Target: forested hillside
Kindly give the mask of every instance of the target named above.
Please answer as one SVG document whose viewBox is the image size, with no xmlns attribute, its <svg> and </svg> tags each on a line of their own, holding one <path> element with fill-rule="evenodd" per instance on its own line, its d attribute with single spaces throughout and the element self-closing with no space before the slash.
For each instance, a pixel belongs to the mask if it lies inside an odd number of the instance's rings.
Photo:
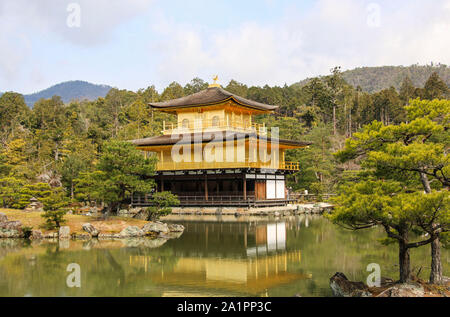
<svg viewBox="0 0 450 317">
<path fill-rule="evenodd" d="M 349 84 L 355 88 L 361 87 L 362 91 L 371 93 L 380 91 L 391 87 L 391 86 L 399 90 L 404 79 L 409 78 L 415 87 L 423 87 L 426 81 L 435 71 L 443 81 L 450 86 L 450 68 L 445 65 L 439 64 L 437 65 L 428 65 L 424 66 L 414 65 L 406 67 L 402 66 L 362 67 L 342 72 L 342 78 Z M 60 96 L 63 102 L 67 103 L 73 100 L 81 100 L 86 99 L 91 101 L 101 97 L 105 97 L 108 92 L 112 87 L 105 85 L 99 85 L 93 84 L 83 81 L 68 81 L 53 86 L 42 91 L 24 96 L 26 104 L 32 107 L 36 101 L 42 98 L 47 99 L 56 96 Z M 313 79 L 309 78 L 292 85 L 295 86 L 304 86 Z"/>
<path fill-rule="evenodd" d="M 414 86 L 419 87 L 423 87 L 426 81 L 431 75 L 432 73 L 436 72 L 447 85 L 450 85 L 450 68 L 445 65 L 440 64 L 436 65 L 430 65 L 420 66 L 418 65 L 406 66 L 363 67 L 345 71 L 342 74 L 343 78 L 351 85 L 355 88 L 359 86 L 363 91 L 373 93 L 391 87 L 391 86 L 397 89 L 400 89 L 402 83 L 405 78 L 409 78 Z M 306 79 L 297 84 L 301 86 L 309 82 L 312 79 Z"/>
<path fill-rule="evenodd" d="M 54 96 L 60 96 L 63 102 L 67 103 L 73 100 L 81 100 L 85 99 L 90 100 L 94 100 L 100 97 L 104 97 L 112 87 L 105 85 L 99 85 L 93 84 L 83 81 L 69 81 L 62 83 L 58 84 L 39 92 L 32 94 L 26 95 L 24 96 L 26 104 L 31 107 L 33 106 L 35 102 L 42 98 L 46 99 L 50 98 Z"/>
<path fill-rule="evenodd" d="M 0 98 L 0 205 L 22 207 L 24 201 L 20 189 L 40 182 L 48 184 L 55 188 L 62 188 L 68 197 L 81 201 L 94 199 L 96 191 L 90 186 L 93 175 L 98 175 L 98 159 L 103 150 L 105 142 L 112 140 L 128 140 L 159 135 L 163 127 L 163 121 L 173 122 L 176 117 L 151 110 L 147 103 L 173 99 L 194 93 L 208 87 L 207 83 L 197 77 L 183 87 L 174 81 L 160 93 L 152 86 L 135 92 L 126 90 L 112 89 L 103 97 L 92 100 L 77 100 L 67 103 L 58 96 L 38 100 L 30 110 L 23 96 L 13 92 L 4 93 Z M 384 124 L 399 124 L 407 120 L 405 107 L 411 99 L 449 99 L 449 89 L 437 73 L 433 73 L 423 86 L 417 86 L 408 78 L 404 79 L 399 89 L 391 87 L 372 94 L 347 84 L 339 68 L 335 68 L 330 75 L 312 79 L 304 86 L 264 87 L 249 87 L 233 80 L 223 88 L 243 97 L 268 104 L 281 106 L 274 114 L 256 117 L 257 121 L 271 127 L 279 127 L 281 137 L 296 140 L 314 141 L 314 145 L 305 150 L 292 150 L 287 155 L 286 160 L 301 162 L 301 171 L 291 177 L 290 186 L 295 190 L 308 189 L 313 192 L 333 192 L 339 181 L 352 176 L 350 171 L 358 167 L 355 163 L 338 164 L 331 153 L 343 148 L 345 139 L 351 136 L 365 125 L 377 120 Z"/>
</svg>

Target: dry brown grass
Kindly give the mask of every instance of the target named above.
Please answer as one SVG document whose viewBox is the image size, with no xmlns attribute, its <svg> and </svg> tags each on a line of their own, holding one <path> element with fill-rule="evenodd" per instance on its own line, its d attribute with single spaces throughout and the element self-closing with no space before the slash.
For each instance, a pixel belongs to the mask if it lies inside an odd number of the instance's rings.
<svg viewBox="0 0 450 317">
<path fill-rule="evenodd" d="M 115 217 L 111 217 L 106 220 L 101 219 L 97 217 L 78 215 L 66 215 L 65 218 L 67 221 L 65 225 L 70 226 L 71 232 L 78 233 L 83 232 L 82 224 L 86 223 L 90 223 L 103 233 L 117 233 L 129 226 L 136 226 L 141 227 L 148 222 L 146 221 L 129 218 Z M 33 229 L 40 229 L 45 231 L 41 226 L 45 223 L 45 219 L 41 216 L 43 212 L 25 212 L 21 210 L 5 209 L 0 209 L 0 212 L 5 213 L 10 221 L 21 221 L 24 226 L 33 227 Z"/>
</svg>

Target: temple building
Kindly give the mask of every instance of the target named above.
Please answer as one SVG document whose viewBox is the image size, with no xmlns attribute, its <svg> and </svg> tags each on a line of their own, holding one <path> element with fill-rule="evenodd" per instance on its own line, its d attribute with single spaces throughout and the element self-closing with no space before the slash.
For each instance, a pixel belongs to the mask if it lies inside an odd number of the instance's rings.
<svg viewBox="0 0 450 317">
<path fill-rule="evenodd" d="M 254 122 L 253 116 L 270 113 L 276 110 L 277 106 L 268 105 L 242 98 L 223 89 L 216 82 L 207 89 L 185 97 L 168 101 L 149 104 L 153 109 L 175 115 L 178 121 L 173 124 L 164 123 L 161 136 L 132 141 L 136 146 L 147 154 L 154 153 L 158 159 L 156 176 L 157 192 L 169 191 L 179 196 L 182 206 L 277 206 L 289 203 L 286 187 L 286 175 L 300 170 L 299 162 L 285 162 L 285 150 L 307 147 L 312 143 L 280 139 L 274 129 L 268 130 L 266 126 Z M 147 201 L 146 196 L 134 196 L 133 205 L 145 205 Z"/>
</svg>

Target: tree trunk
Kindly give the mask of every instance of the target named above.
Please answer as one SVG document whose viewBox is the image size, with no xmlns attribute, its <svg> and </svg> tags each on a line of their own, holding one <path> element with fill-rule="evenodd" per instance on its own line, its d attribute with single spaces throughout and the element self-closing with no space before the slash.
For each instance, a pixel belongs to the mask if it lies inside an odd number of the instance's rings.
<svg viewBox="0 0 450 317">
<path fill-rule="evenodd" d="M 107 208 L 105 213 L 104 215 L 105 219 L 109 218 L 110 215 L 117 215 L 118 213 L 119 208 L 120 204 L 115 202 L 113 203 L 108 204 L 108 208 Z"/>
<path fill-rule="evenodd" d="M 336 135 L 337 134 L 336 125 L 336 107 L 337 106 L 333 105 L 333 135 Z"/>
<path fill-rule="evenodd" d="M 442 272 L 441 253 L 441 249 L 439 237 L 431 242 L 431 266 L 430 279 L 430 283 L 435 284 L 442 284 Z M 427 175 L 423 173 L 420 173 L 420 177 L 425 191 L 428 195 L 432 192 L 430 184 Z M 437 224 L 434 225 L 437 226 Z"/>
<path fill-rule="evenodd" d="M 350 110 L 349 119 L 349 137 L 352 137 L 353 133 L 352 132 L 352 115 Z"/>
<path fill-rule="evenodd" d="M 410 252 L 409 248 L 407 248 L 406 244 L 408 243 L 404 241 L 399 241 L 399 257 L 400 277 L 400 282 L 403 283 L 408 282 L 410 279 Z"/>
<path fill-rule="evenodd" d="M 431 244 L 431 264 L 430 283 L 435 284 L 441 284 L 442 282 L 442 274 L 441 253 L 441 249 L 440 242 L 439 238 L 436 238 Z"/>
<path fill-rule="evenodd" d="M 424 191 L 428 194 L 432 192 L 431 188 L 427 175 L 424 173 L 420 173 L 420 177 L 423 187 L 424 187 Z"/>
</svg>

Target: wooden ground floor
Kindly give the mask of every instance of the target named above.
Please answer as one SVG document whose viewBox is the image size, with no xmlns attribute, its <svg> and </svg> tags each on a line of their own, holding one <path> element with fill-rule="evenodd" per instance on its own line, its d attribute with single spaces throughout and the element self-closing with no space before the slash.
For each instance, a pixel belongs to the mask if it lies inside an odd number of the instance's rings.
<svg viewBox="0 0 450 317">
<path fill-rule="evenodd" d="M 285 171 L 271 171 L 254 169 L 238 170 L 215 170 L 172 172 L 160 172 L 155 177 L 158 192 L 169 191 L 178 196 L 182 206 L 239 206 L 243 207 L 260 206 L 280 206 L 290 204 L 289 194 L 286 188 L 286 175 Z M 133 206 L 143 206 L 148 205 L 149 198 L 151 194 L 145 195 L 134 195 L 133 200 Z"/>
</svg>

